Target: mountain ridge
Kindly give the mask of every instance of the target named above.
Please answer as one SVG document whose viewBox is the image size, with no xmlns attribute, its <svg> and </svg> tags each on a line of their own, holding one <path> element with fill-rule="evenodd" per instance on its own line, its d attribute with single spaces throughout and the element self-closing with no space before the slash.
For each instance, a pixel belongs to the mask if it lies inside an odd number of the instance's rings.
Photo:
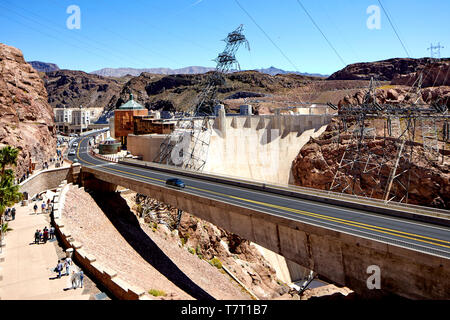
<svg viewBox="0 0 450 320">
<path fill-rule="evenodd" d="M 128 75 L 134 76 L 138 76 L 144 72 L 154 74 L 174 75 L 177 74 L 201 74 L 209 72 L 216 69 L 212 67 L 192 66 L 177 69 L 163 68 L 141 68 L 143 69 L 135 68 L 105 68 L 98 70 L 96 70 L 89 73 L 99 75 L 105 77 L 122 77 Z M 323 77 L 325 78 L 329 76 L 316 73 L 312 74 L 308 73 L 304 73 L 293 71 L 287 71 L 272 66 L 268 68 L 255 69 L 251 70 L 244 70 L 247 71 L 256 71 L 267 74 L 271 75 L 282 74 L 294 74 L 317 77 Z M 232 72 L 237 72 L 240 70 L 232 70 Z"/>
</svg>

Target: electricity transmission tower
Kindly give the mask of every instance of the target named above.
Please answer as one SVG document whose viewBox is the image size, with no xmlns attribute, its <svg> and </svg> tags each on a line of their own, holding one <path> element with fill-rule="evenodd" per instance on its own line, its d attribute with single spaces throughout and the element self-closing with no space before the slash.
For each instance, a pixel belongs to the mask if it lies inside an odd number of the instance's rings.
<svg viewBox="0 0 450 320">
<path fill-rule="evenodd" d="M 443 49 L 444 47 L 440 45 L 440 41 L 437 46 L 433 46 L 433 44 L 430 44 L 430 47 L 426 49 L 429 50 L 430 50 L 430 56 L 432 59 L 436 58 L 434 59 L 440 60 L 441 56 L 440 55 L 440 49 Z"/>
<path fill-rule="evenodd" d="M 368 197 L 375 197 L 375 190 L 380 190 L 376 196 L 386 201 L 408 202 L 408 196 L 411 178 L 413 157 L 417 145 L 416 136 L 416 123 L 420 121 L 423 140 L 424 153 L 429 161 L 437 161 L 440 154 L 438 139 L 437 122 L 443 122 L 443 140 L 448 142 L 448 117 L 446 104 L 439 102 L 430 106 L 419 102 L 422 83 L 422 79 L 420 75 L 410 91 L 414 91 L 418 98 L 411 103 L 387 104 L 379 104 L 376 99 L 376 88 L 375 83 L 372 79 L 362 104 L 341 106 L 338 115 L 339 121 L 338 144 L 345 139 L 346 146 L 330 186 L 328 190 Z M 376 131 L 384 124 L 384 136 Z"/>
<path fill-rule="evenodd" d="M 225 40 L 226 44 L 224 51 L 214 60 L 217 64 L 215 70 L 209 74 L 207 84 L 202 91 L 197 97 L 195 102 L 188 110 L 189 119 L 183 118 L 177 120 L 177 124 L 175 129 L 164 141 L 160 147 L 160 151 L 153 162 L 171 165 L 181 166 L 180 167 L 197 171 L 202 171 L 206 163 L 210 140 L 212 123 L 211 122 L 214 115 L 214 108 L 218 102 L 216 98 L 218 88 L 225 83 L 225 79 L 223 75 L 234 68 L 240 70 L 240 67 L 235 55 L 240 45 L 244 45 L 250 50 L 248 41 L 243 33 L 243 25 L 240 25 L 237 29 L 230 33 Z"/>
</svg>

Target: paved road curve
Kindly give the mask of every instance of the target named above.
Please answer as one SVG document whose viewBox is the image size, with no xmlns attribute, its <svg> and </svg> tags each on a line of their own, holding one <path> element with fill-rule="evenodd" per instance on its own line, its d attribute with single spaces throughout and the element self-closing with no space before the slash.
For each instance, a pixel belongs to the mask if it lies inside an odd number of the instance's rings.
<svg viewBox="0 0 450 320">
<path fill-rule="evenodd" d="M 157 185 L 164 185 L 167 178 L 178 177 L 186 183 L 185 192 L 223 201 L 229 203 L 251 208 L 269 214 L 303 222 L 380 241 L 398 245 L 412 249 L 450 258 L 450 228 L 428 224 L 400 218 L 390 217 L 355 209 L 351 209 L 323 203 L 284 196 L 276 195 L 266 192 L 253 190 L 182 176 L 125 165 L 107 162 L 93 157 L 87 153 L 89 137 L 78 138 L 80 142 L 77 151 L 77 158 L 81 165 L 94 167 L 98 170 L 121 176 L 131 177 L 137 180 Z"/>
</svg>

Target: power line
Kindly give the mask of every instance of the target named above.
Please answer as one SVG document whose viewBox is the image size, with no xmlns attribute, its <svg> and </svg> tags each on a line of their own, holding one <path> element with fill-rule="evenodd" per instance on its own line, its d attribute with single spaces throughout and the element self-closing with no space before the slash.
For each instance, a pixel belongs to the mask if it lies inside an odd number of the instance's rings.
<svg viewBox="0 0 450 320">
<path fill-rule="evenodd" d="M 70 35 L 76 41 L 70 41 L 70 39 L 66 39 L 62 40 L 57 37 L 53 35 L 49 37 L 51 37 L 61 42 L 67 43 L 76 48 L 91 52 L 105 59 L 114 58 L 118 61 L 124 62 L 124 60 L 135 61 L 128 55 L 130 54 L 121 53 L 117 50 L 112 50 L 112 49 L 97 41 L 75 34 Z M 18 12 L 17 13 L 16 8 L 11 8 L 5 7 L 0 4 L 0 7 L 2 7 L 11 13 L 22 18 L 45 28 L 34 28 L 31 26 L 22 23 L 22 25 L 27 27 L 31 29 L 36 32 L 49 36 L 49 35 L 41 31 L 47 29 L 50 31 L 57 32 L 56 34 L 60 35 L 61 31 L 65 31 L 65 29 L 58 26 L 54 26 L 50 24 L 45 24 L 41 21 L 48 20 L 38 15 L 16 5 L 19 8 L 30 13 L 41 20 L 36 20 L 36 19 Z M 82 48 L 73 44 L 72 42 L 83 44 L 87 46 L 87 48 Z M 97 53 L 95 53 L 91 50 L 96 50 L 102 53 L 104 53 L 107 55 L 100 55 Z M 17 23 L 21 24 L 19 21 L 14 21 Z M 141 60 L 141 64 L 145 61 Z"/>
<path fill-rule="evenodd" d="M 264 30 L 255 20 L 243 7 L 239 2 L 238 0 L 235 0 L 236 4 L 240 7 L 253 22 L 260 30 L 266 37 L 278 50 L 283 56 L 294 68 L 297 72 L 299 72 L 298 68 L 295 65 L 280 48 L 271 38 Z"/>
<path fill-rule="evenodd" d="M 378 0 L 379 3 L 384 12 L 387 17 L 389 22 L 397 37 L 406 53 L 408 58 L 410 58 L 409 52 L 408 51 L 405 46 L 405 45 L 401 39 L 396 29 L 393 24 L 389 15 L 386 10 L 382 4 L 380 0 Z"/>
<path fill-rule="evenodd" d="M 314 25 L 322 35 L 329 45 L 333 50 L 345 67 L 347 65 L 345 61 L 343 59 L 339 54 L 335 48 L 328 39 L 325 35 L 312 17 L 307 10 L 299 0 L 297 0 L 297 2 L 308 16 Z"/>
</svg>

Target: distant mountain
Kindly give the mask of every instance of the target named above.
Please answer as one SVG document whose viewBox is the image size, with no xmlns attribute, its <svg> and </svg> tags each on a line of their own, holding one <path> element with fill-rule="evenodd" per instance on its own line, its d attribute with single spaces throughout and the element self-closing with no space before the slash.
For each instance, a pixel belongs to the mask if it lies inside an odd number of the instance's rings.
<svg viewBox="0 0 450 320">
<path fill-rule="evenodd" d="M 32 62 L 27 62 L 38 72 L 46 72 L 59 71 L 60 69 L 56 64 L 43 62 L 37 61 L 30 61 Z"/>
<path fill-rule="evenodd" d="M 325 78 L 329 76 L 330 75 L 325 75 L 314 73 L 315 74 L 296 72 L 298 71 L 287 71 L 271 66 L 270 68 L 256 69 L 254 70 L 256 71 L 267 74 L 271 75 L 284 74 L 295 74 L 307 76 L 318 77 L 323 77 Z"/>
<path fill-rule="evenodd" d="M 191 66 L 187 67 L 178 69 L 162 68 L 147 68 L 143 69 L 127 68 L 106 68 L 99 70 L 91 72 L 91 74 L 99 75 L 105 77 L 122 77 L 128 75 L 134 76 L 138 76 L 143 72 L 155 74 L 173 75 L 176 74 L 202 74 L 214 70 L 214 68 L 203 67 L 199 66 Z"/>
<path fill-rule="evenodd" d="M 215 69 L 211 67 L 192 66 L 178 69 L 162 68 L 139 69 L 131 68 L 106 68 L 92 72 L 90 73 L 106 77 L 122 77 L 128 75 L 135 76 L 139 76 L 143 72 L 155 74 L 173 75 L 176 74 L 202 74 L 213 70 Z M 263 73 L 271 75 L 284 74 L 294 74 L 317 77 L 328 77 L 328 75 L 316 74 L 303 73 L 291 71 L 287 71 L 273 67 L 263 69 L 259 69 L 253 70 Z M 235 72 L 238 70 L 233 70 L 231 71 Z"/>
</svg>

